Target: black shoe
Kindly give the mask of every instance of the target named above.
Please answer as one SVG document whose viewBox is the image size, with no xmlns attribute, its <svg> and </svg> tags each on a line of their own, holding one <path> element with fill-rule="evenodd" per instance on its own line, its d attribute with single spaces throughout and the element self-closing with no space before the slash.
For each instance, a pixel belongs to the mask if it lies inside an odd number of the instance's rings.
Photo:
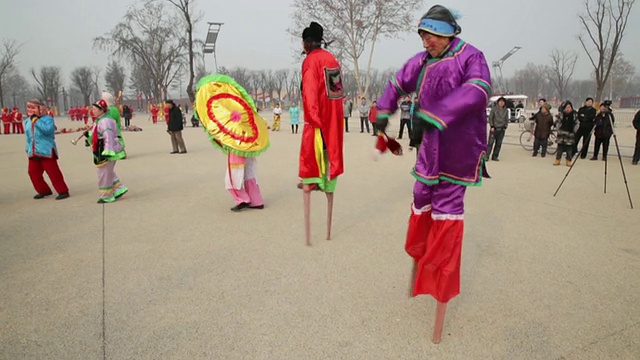
<svg viewBox="0 0 640 360">
<path fill-rule="evenodd" d="M 532 156 L 533 157 L 537 157 L 537 153 L 533 153 Z"/>
<path fill-rule="evenodd" d="M 638 165 L 638 161 L 632 161 L 632 165 Z"/>
<path fill-rule="evenodd" d="M 587 156 L 586 155 L 582 156 L 581 154 L 580 159 L 586 159 Z"/>
<path fill-rule="evenodd" d="M 41 199 L 47 196 L 53 195 L 51 194 L 53 193 L 43 194 L 39 194 L 39 193 L 33 196 L 34 199 Z"/>
<path fill-rule="evenodd" d="M 56 200 L 60 200 L 68 198 L 70 196 L 68 192 L 64 193 L 62 193 L 58 195 L 55 199 Z"/>
<path fill-rule="evenodd" d="M 249 206 L 250 209 L 264 209 L 264 205 L 259 205 L 257 206 Z"/>
<path fill-rule="evenodd" d="M 490 160 L 495 161 L 499 161 L 499 159 L 497 158 L 493 158 Z"/>
<path fill-rule="evenodd" d="M 176 151 L 172 151 L 172 152 L 169 153 L 171 154 L 177 154 L 180 152 Z"/>
<path fill-rule="evenodd" d="M 545 158 L 546 156 L 546 154 L 542 154 L 541 157 L 541 158 Z"/>
<path fill-rule="evenodd" d="M 246 208 L 250 207 L 250 204 L 248 203 L 241 203 L 231 208 L 230 210 L 234 212 L 239 212 Z"/>
<path fill-rule="evenodd" d="M 185 151 L 178 152 L 181 154 L 186 154 L 187 153 L 186 149 Z"/>
<path fill-rule="evenodd" d="M 597 160 L 597 157 L 593 157 L 589 159 L 592 161 Z"/>
</svg>

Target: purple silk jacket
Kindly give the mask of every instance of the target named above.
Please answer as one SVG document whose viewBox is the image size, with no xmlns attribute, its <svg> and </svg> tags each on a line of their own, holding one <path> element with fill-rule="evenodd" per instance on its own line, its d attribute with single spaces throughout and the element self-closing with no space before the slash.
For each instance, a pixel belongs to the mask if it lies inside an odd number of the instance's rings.
<svg viewBox="0 0 640 360">
<path fill-rule="evenodd" d="M 420 109 L 415 109 L 417 117 L 436 127 L 424 132 L 422 144 L 419 151 L 418 159 L 412 173 L 417 180 L 427 185 L 433 185 L 443 181 L 466 186 L 480 186 L 483 177 L 489 178 L 484 165 L 484 159 L 487 149 L 487 122 L 486 109 L 491 91 L 490 71 L 483 53 L 456 37 L 441 58 L 432 58 L 428 52 L 422 52 L 411 58 L 391 80 L 377 104 L 379 118 L 387 118 L 397 110 L 399 97 L 416 92 L 420 102 Z"/>
</svg>

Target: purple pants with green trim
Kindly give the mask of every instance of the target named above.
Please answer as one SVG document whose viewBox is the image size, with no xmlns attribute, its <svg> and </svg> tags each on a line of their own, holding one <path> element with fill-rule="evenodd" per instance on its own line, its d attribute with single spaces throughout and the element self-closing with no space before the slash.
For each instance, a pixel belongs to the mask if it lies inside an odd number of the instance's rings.
<svg viewBox="0 0 640 360">
<path fill-rule="evenodd" d="M 466 186 L 449 183 L 450 182 L 442 181 L 433 185 L 428 185 L 416 180 L 414 187 L 414 205 L 416 209 L 421 209 L 428 205 L 431 205 L 432 213 L 436 215 L 464 215 L 464 198 L 466 190 Z"/>
</svg>

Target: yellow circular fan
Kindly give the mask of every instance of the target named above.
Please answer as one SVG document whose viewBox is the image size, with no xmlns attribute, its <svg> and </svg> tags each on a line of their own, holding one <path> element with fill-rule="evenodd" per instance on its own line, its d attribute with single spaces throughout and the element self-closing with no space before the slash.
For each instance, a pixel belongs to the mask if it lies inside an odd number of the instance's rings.
<svg viewBox="0 0 640 360">
<path fill-rule="evenodd" d="M 230 151 L 243 156 L 256 156 L 267 149 L 269 145 L 269 135 L 266 121 L 258 115 L 253 101 L 244 89 L 231 78 L 227 76 L 215 74 L 205 77 L 199 81 L 196 95 L 195 108 L 199 119 L 214 144 L 226 152 Z"/>
</svg>

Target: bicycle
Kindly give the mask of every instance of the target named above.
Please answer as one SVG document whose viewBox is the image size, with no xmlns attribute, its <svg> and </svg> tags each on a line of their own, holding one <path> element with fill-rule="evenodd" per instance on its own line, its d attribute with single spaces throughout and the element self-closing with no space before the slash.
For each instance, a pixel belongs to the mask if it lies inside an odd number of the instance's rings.
<svg viewBox="0 0 640 360">
<path fill-rule="evenodd" d="M 532 152 L 535 138 L 532 130 L 526 129 L 521 133 L 520 138 L 520 145 L 526 150 Z M 558 151 L 557 144 L 557 140 L 556 131 L 552 130 L 549 135 L 547 147 L 547 153 L 551 155 L 555 155 Z"/>
</svg>

